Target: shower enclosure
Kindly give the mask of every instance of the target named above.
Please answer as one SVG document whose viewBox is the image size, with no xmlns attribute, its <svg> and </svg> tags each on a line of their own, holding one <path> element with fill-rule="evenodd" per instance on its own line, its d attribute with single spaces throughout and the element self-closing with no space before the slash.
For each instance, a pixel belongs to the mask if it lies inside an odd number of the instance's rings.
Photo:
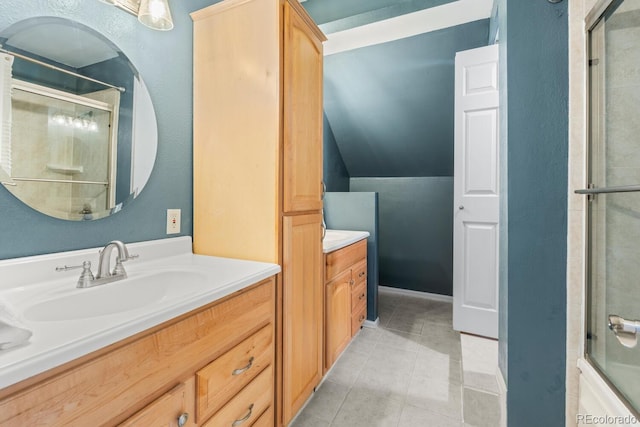
<svg viewBox="0 0 640 427">
<path fill-rule="evenodd" d="M 589 31 L 589 187 L 578 192 L 588 197 L 588 254 L 587 317 L 585 350 L 588 360 L 636 416 L 640 410 L 640 346 L 636 345 L 636 334 L 640 328 L 640 229 L 640 0 L 614 0 L 609 3 L 600 16 L 594 18 Z"/>
</svg>

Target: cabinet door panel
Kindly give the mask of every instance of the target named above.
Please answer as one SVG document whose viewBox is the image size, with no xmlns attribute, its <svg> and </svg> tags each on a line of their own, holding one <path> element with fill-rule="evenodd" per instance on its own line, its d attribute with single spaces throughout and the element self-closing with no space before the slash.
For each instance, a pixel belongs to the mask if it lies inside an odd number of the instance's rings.
<svg viewBox="0 0 640 427">
<path fill-rule="evenodd" d="M 284 19 L 284 129 L 283 140 L 284 144 L 283 177 L 284 213 L 318 210 L 322 208 L 322 104 L 323 60 L 322 45 L 307 23 L 289 4 L 284 2 Z"/>
<path fill-rule="evenodd" d="M 326 301 L 325 331 L 326 335 L 325 347 L 325 365 L 326 369 L 330 368 L 344 349 L 345 349 L 351 339 L 351 297 L 352 291 L 350 283 L 351 279 L 351 270 L 347 270 L 325 286 L 326 294 Z"/>
<path fill-rule="evenodd" d="M 288 424 L 310 395 L 322 377 L 323 325 L 323 304 L 321 218 L 320 213 L 296 216 L 284 216 L 283 221 L 283 318 L 283 411 L 284 425 Z"/>
</svg>

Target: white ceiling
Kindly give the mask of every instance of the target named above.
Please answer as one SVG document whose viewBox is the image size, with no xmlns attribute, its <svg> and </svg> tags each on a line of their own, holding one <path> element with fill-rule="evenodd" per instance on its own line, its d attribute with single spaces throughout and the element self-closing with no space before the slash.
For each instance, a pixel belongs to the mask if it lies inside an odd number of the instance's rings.
<svg viewBox="0 0 640 427">
<path fill-rule="evenodd" d="M 22 50 L 74 68 L 80 68 L 110 59 L 118 56 L 118 53 L 103 40 L 92 34 L 67 25 L 56 23 L 47 23 L 26 28 L 9 37 L 6 44 Z"/>
<path fill-rule="evenodd" d="M 328 39 L 323 45 L 324 56 L 401 39 L 483 19 L 490 18 L 492 12 L 493 0 L 459 0 L 453 2 L 365 25 L 333 33 L 327 35 Z"/>
</svg>

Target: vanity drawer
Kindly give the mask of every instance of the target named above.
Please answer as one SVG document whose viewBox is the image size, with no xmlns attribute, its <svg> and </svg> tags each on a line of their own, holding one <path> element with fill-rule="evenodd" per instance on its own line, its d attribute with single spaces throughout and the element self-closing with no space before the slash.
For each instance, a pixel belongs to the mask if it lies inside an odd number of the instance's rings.
<svg viewBox="0 0 640 427">
<path fill-rule="evenodd" d="M 351 332 L 353 337 L 358 332 L 364 322 L 366 318 L 366 300 L 357 311 L 352 316 L 352 328 Z"/>
<path fill-rule="evenodd" d="M 251 427 L 274 427 L 274 410 L 272 405 L 254 422 Z"/>
<path fill-rule="evenodd" d="M 272 364 L 274 351 L 273 342 L 273 331 L 271 323 L 248 338 L 196 373 L 197 385 L 197 416 L 199 422 L 206 419 L 219 409 L 263 370 L 267 366 Z"/>
<path fill-rule="evenodd" d="M 202 427 L 215 427 L 222 426 L 226 427 L 251 426 L 257 420 L 263 412 L 273 404 L 273 369 L 271 365 L 265 369 L 252 381 L 215 414 L 212 418 L 203 424 Z"/>
<path fill-rule="evenodd" d="M 356 284 L 365 283 L 366 283 L 367 275 L 367 264 L 366 259 L 364 259 L 361 261 L 352 268 L 353 276 L 353 278 Z"/>
<path fill-rule="evenodd" d="M 139 426 L 152 427 L 177 426 L 182 416 L 183 421 L 182 427 L 191 427 L 195 426 L 194 419 L 194 377 L 192 376 L 186 381 L 178 385 L 164 395 L 157 399 L 126 421 L 120 424 L 118 427 L 137 427 Z"/>
<path fill-rule="evenodd" d="M 362 260 L 366 259 L 367 243 L 366 239 L 360 241 L 330 253 L 326 257 L 326 274 L 325 281 L 331 280 L 338 274 L 358 262 Z"/>
<path fill-rule="evenodd" d="M 353 314 L 358 311 L 360 305 L 365 304 L 366 306 L 367 295 L 366 282 L 360 282 L 353 286 L 351 293 L 351 310 Z"/>
</svg>

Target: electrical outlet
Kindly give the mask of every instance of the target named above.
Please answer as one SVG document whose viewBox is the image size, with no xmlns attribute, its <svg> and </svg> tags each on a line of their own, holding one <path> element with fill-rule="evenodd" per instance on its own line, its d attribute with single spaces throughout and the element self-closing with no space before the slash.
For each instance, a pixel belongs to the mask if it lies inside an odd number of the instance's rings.
<svg viewBox="0 0 640 427">
<path fill-rule="evenodd" d="M 166 234 L 176 234 L 180 233 L 181 223 L 181 209 L 167 209 L 167 215 Z"/>
</svg>

